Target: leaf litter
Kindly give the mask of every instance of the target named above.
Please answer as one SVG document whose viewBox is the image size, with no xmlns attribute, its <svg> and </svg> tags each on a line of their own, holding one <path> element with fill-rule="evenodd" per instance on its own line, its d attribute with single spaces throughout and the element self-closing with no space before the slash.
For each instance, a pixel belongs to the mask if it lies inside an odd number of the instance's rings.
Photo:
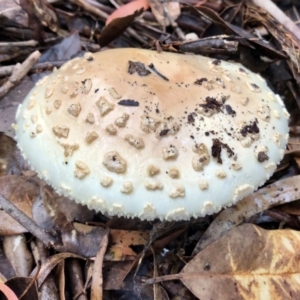
<svg viewBox="0 0 300 300">
<path fill-rule="evenodd" d="M 298 285 L 300 278 L 300 269 L 299 264 L 300 254 L 299 250 L 300 234 L 298 231 L 290 230 L 266 230 L 252 224 L 244 224 L 235 228 L 211 244 L 189 261 L 179 274 L 163 276 L 147 280 L 146 283 L 155 283 L 167 280 L 179 279 L 200 299 L 232 299 L 234 294 L 234 299 L 240 300 L 249 299 L 298 299 L 300 296 Z"/>
<path fill-rule="evenodd" d="M 227 1 L 193 1 L 164 3 L 156 0 L 105 2 L 73 0 L 67 4 L 50 2 L 46 5 L 37 1 L 21 1 L 21 5 L 0 0 L 0 27 L 1 31 L 0 72 L 0 94 L 5 95 L 0 102 L 0 237 L 0 291 L 10 287 L 18 296 L 31 294 L 31 300 L 37 298 L 37 287 L 42 298 L 64 299 L 69 295 L 86 299 L 266 299 L 299 299 L 299 213 L 300 190 L 299 159 L 300 118 L 299 111 L 299 41 L 287 27 L 281 25 L 276 10 L 267 12 L 258 6 Z M 151 47 L 160 51 L 166 50 L 199 53 L 227 59 L 240 60 L 243 64 L 266 77 L 276 92 L 282 96 L 291 115 L 290 122 L 291 135 L 284 160 L 267 184 L 232 207 L 227 208 L 218 214 L 185 222 L 152 222 L 112 217 L 97 213 L 58 195 L 34 174 L 21 157 L 13 139 L 14 135 L 11 126 L 18 105 L 32 87 L 35 80 L 72 57 L 83 54 L 81 50 L 94 52 L 99 50 L 100 46 L 105 47 Z M 15 65 L 24 61 L 36 49 L 43 50 L 43 55 L 35 66 L 26 65 L 30 75 L 22 80 L 24 71 L 16 72 Z M 278 5 L 295 24 L 299 23 L 300 6 L 291 1 L 276 1 Z M 6 78 L 13 74 L 17 80 L 8 84 Z M 15 206 L 6 206 L 6 199 Z M 114 7 L 119 7 L 113 15 Z"/>
</svg>

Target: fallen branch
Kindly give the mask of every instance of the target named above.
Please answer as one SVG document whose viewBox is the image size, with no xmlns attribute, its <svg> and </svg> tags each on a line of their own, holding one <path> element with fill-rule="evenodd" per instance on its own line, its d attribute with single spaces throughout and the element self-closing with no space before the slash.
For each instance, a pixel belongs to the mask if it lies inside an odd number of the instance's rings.
<svg viewBox="0 0 300 300">
<path fill-rule="evenodd" d="M 28 73 L 31 68 L 37 61 L 41 55 L 39 51 L 35 51 L 21 64 L 19 63 L 15 66 L 12 74 L 8 79 L 0 88 L 0 99 L 2 99 L 13 87 L 17 85 L 24 76 Z"/>
</svg>

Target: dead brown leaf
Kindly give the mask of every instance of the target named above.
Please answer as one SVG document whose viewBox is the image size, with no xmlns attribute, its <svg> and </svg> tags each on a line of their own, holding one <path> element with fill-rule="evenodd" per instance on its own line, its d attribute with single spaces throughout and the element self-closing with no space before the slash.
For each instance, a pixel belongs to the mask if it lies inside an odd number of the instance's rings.
<svg viewBox="0 0 300 300">
<path fill-rule="evenodd" d="M 2 300 L 1 298 L 5 299 L 14 300 L 18 300 L 18 298 L 12 289 L 7 286 L 4 282 L 0 281 L 0 299 Z"/>
<path fill-rule="evenodd" d="M 144 246 L 148 238 L 148 233 L 144 232 L 137 231 L 115 230 L 110 230 L 110 245 L 107 252 L 105 256 L 105 260 L 113 261 L 132 260 L 138 255 L 130 246 Z"/>
<path fill-rule="evenodd" d="M 245 300 L 251 300 L 262 299 L 266 300 L 283 299 L 299 299 L 300 295 L 300 287 L 298 283 L 300 279 L 300 268 L 299 264 L 300 254 L 300 235 L 299 231 L 289 230 L 265 230 L 252 224 L 246 224 L 237 227 L 204 249 L 187 264 L 179 274 L 162 276 L 144 281 L 147 284 L 154 284 L 162 281 L 180 279 L 183 283 L 194 295 L 200 299 Z"/>
<path fill-rule="evenodd" d="M 14 1 L 0 0 L 0 15 L 5 16 L 8 20 L 12 21 L 21 26 L 26 27 L 28 26 L 28 17 L 26 13 L 21 7 L 19 3 L 19 1 Z"/>
<path fill-rule="evenodd" d="M 197 254 L 211 243 L 217 240 L 231 229 L 240 224 L 245 220 L 256 214 L 276 205 L 294 201 L 300 198 L 300 175 L 277 181 L 264 188 L 258 190 L 252 194 L 240 201 L 235 205 L 224 210 L 217 216 L 203 235 L 194 249 L 193 254 Z"/>
<path fill-rule="evenodd" d="M 98 226 L 91 226 L 83 224 L 78 223 L 74 223 L 69 225 L 66 227 L 61 229 L 62 238 L 63 244 L 61 251 L 71 252 L 86 257 L 91 257 L 96 256 L 101 242 L 103 237 L 106 233 L 106 229 L 102 227 Z"/>
<path fill-rule="evenodd" d="M 28 277 L 31 272 L 33 268 L 33 260 L 31 252 L 27 249 L 27 242 L 25 236 L 22 234 L 18 234 L 20 235 L 7 236 L 3 238 L 3 246 L 4 252 L 14 269 L 16 276 L 23 277 Z"/>
<path fill-rule="evenodd" d="M 0 282 L 2 281 L 6 281 L 7 278 L 10 278 L 15 276 L 15 272 L 11 264 L 7 258 L 5 256 L 2 250 L 0 248 Z"/>
<path fill-rule="evenodd" d="M 23 165 L 23 160 L 21 157 L 20 152 L 17 148 L 16 143 L 13 139 L 2 132 L 0 132 L 0 176 L 2 176 L 10 174 L 16 174 L 20 173 L 21 166 Z M 1 108 L 0 110 L 0 116 L 1 114 Z"/>
<path fill-rule="evenodd" d="M 18 299 L 27 300 L 37 300 L 39 299 L 38 294 L 36 283 L 34 282 L 32 278 L 26 277 L 14 277 L 16 278 L 12 278 L 5 282 L 6 285 L 13 290 L 18 297 Z M 2 298 L 0 295 L 0 300 L 2 300 Z M 22 298 L 19 297 L 23 296 L 22 297 Z"/>
<path fill-rule="evenodd" d="M 8 199 L 18 208 L 24 213 L 31 218 L 32 217 L 31 208 L 33 202 L 39 194 L 39 187 L 36 182 L 21 176 L 15 175 L 7 175 L 0 178 L 0 189 L 1 193 L 4 197 Z M 7 235 L 23 233 L 28 231 L 24 228 L 16 221 L 6 213 L 0 210 L 0 235 Z"/>
<path fill-rule="evenodd" d="M 282 212 L 296 216 L 300 216 L 300 200 L 298 200 L 291 203 L 285 204 L 284 204 L 276 208 Z"/>
<path fill-rule="evenodd" d="M 300 136 L 298 135 L 293 135 L 295 136 L 290 136 L 288 144 L 288 153 L 292 155 L 296 162 L 299 167 L 300 165 Z"/>
<path fill-rule="evenodd" d="M 114 19 L 108 24 L 103 28 L 99 41 L 99 44 L 103 47 L 110 43 L 112 41 L 116 38 L 120 36 L 126 29 L 134 21 L 136 17 L 140 16 L 144 10 L 142 9 L 141 9 L 129 15 L 128 15 Z"/>
<path fill-rule="evenodd" d="M 300 299 L 300 288 L 299 284 L 300 276 L 300 268 L 299 264 L 300 254 L 300 232 L 291 230 L 280 230 L 268 231 L 251 224 L 245 224 L 234 229 L 202 251 L 183 268 L 180 279 L 199 299 L 219 299 L 222 294 L 222 300 L 232 299 L 233 295 L 235 300 L 252 299 L 262 299 L 266 300 L 283 299 Z"/>
<path fill-rule="evenodd" d="M 90 210 L 85 206 L 77 203 L 66 197 L 60 196 L 54 192 L 52 188 L 48 186 L 43 186 L 41 189 L 40 197 L 36 200 L 33 206 L 33 217 L 35 222 L 43 228 L 49 230 L 56 226 L 62 228 L 66 226 L 75 220 L 79 222 L 85 223 L 92 220 L 95 212 Z"/>
<path fill-rule="evenodd" d="M 107 290 L 117 290 L 122 289 L 124 280 L 125 278 L 128 274 L 132 267 L 132 261 L 121 261 L 117 262 L 109 262 L 104 264 L 103 272 L 104 282 L 104 289 Z"/>
<path fill-rule="evenodd" d="M 0 129 L 7 135 L 13 138 L 15 134 L 13 129 L 11 125 L 15 122 L 15 116 L 18 106 L 23 100 L 35 84 L 26 76 L 16 87 L 11 90 L 1 99 L 0 104 Z M 0 145 L 2 144 L 0 141 Z"/>
</svg>

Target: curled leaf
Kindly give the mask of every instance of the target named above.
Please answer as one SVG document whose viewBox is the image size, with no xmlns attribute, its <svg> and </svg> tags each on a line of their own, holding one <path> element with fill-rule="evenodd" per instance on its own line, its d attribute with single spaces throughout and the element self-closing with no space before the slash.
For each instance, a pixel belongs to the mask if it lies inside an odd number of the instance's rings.
<svg viewBox="0 0 300 300">
<path fill-rule="evenodd" d="M 142 9 L 146 9 L 145 10 L 149 8 L 149 4 L 148 4 L 147 0 L 136 0 L 134 1 L 133 1 L 121 6 L 117 9 L 107 18 L 106 22 L 106 26 L 114 20 L 114 19 L 121 18 L 131 15 L 135 13 L 135 11 L 138 11 Z"/>
<path fill-rule="evenodd" d="M 0 281 L 0 291 L 5 295 L 7 299 L 12 300 L 18 300 L 18 297 L 16 295 L 7 285 Z"/>
</svg>

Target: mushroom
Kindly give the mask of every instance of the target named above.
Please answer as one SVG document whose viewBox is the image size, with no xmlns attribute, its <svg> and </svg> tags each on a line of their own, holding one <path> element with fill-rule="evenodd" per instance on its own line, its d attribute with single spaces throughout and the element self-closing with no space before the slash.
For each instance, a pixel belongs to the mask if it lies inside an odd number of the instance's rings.
<svg viewBox="0 0 300 300">
<path fill-rule="evenodd" d="M 288 138 L 288 113 L 280 97 L 273 93 L 262 77 L 237 64 L 196 55 L 187 55 L 136 49 L 114 49 L 93 54 L 87 53 L 81 58 L 75 58 L 39 81 L 19 107 L 16 116 L 16 139 L 24 157 L 29 161 L 33 169 L 59 193 L 98 211 L 114 215 L 152 220 L 156 218 L 170 220 L 188 219 L 218 212 L 223 207 L 232 205 L 258 188 L 272 175 L 284 154 Z"/>
</svg>

